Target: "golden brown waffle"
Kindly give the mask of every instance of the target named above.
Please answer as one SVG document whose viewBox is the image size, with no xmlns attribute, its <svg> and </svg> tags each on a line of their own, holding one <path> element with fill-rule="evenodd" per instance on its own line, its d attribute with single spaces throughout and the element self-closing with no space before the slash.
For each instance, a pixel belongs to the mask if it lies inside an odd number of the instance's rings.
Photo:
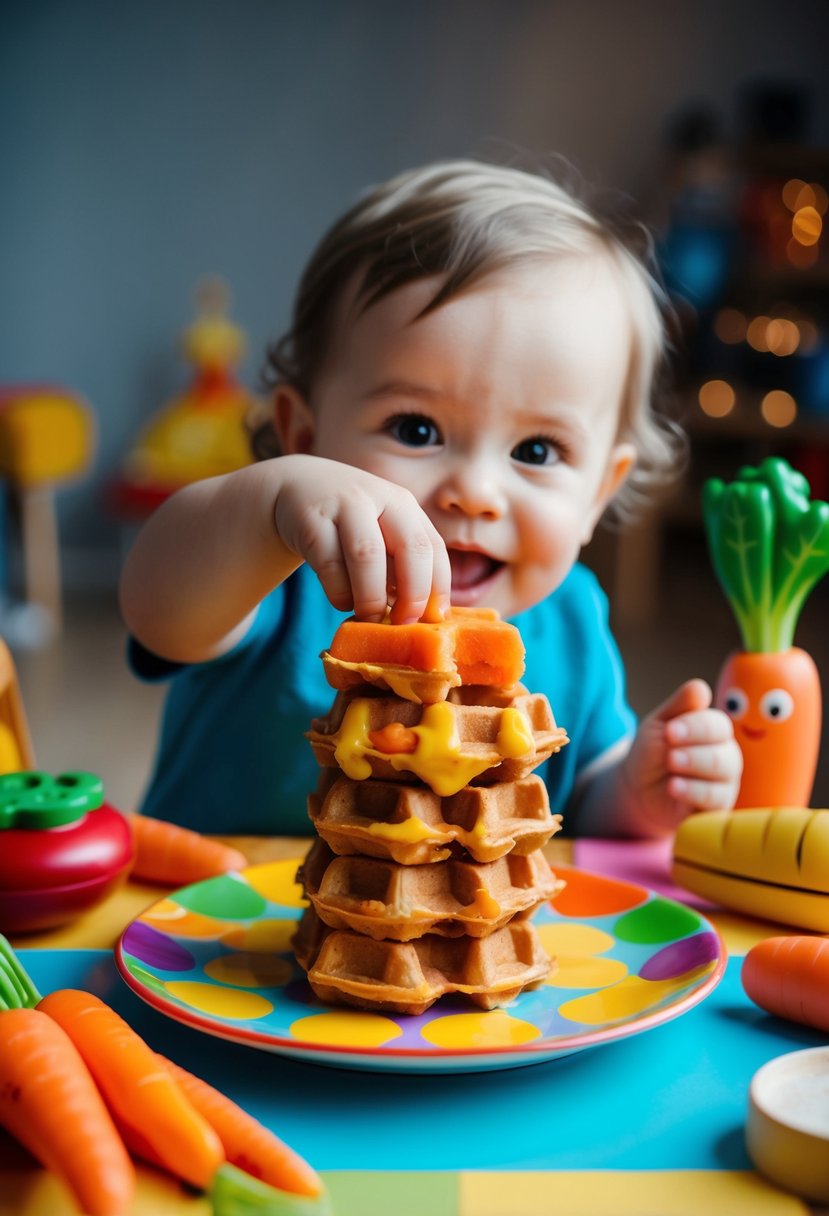
<svg viewBox="0 0 829 1216">
<path fill-rule="evenodd" d="M 320 791 L 309 796 L 308 807 L 316 831 L 337 854 L 359 854 L 390 859 L 408 866 L 442 861 L 465 850 L 476 862 L 489 863 L 512 851 L 522 856 L 541 848 L 561 826 L 561 816 L 551 814 L 546 786 L 540 777 L 532 775 L 518 781 L 487 786 L 467 786 L 454 795 L 442 799 L 427 787 L 372 780 L 355 782 L 330 769 L 323 770 Z"/>
<path fill-rule="evenodd" d="M 328 651 L 321 655 L 328 681 L 335 689 L 348 689 L 365 683 L 392 691 L 402 698 L 416 702 L 433 703 L 445 699 L 450 688 L 466 683 L 505 687 L 515 685 L 524 672 L 524 647 L 517 629 L 501 619 L 494 609 L 453 608 L 441 622 L 419 622 L 409 625 L 361 622 L 350 619 L 340 625 Z"/>
<path fill-rule="evenodd" d="M 514 921 L 485 938 L 445 938 L 430 934 L 411 942 L 380 941 L 349 931 L 327 929 L 311 907 L 304 914 L 293 942 L 298 962 L 308 973 L 308 981 L 318 998 L 327 1003 L 343 1003 L 375 1011 L 420 1015 L 445 993 L 455 992 L 465 994 L 477 1005 L 487 1010 L 508 1002 L 525 989 L 538 987 L 554 968 L 529 920 Z"/>
<path fill-rule="evenodd" d="M 431 932 L 446 937 L 485 937 L 501 928 L 515 917 L 526 918 L 539 904 L 555 895 L 558 885 L 541 851 L 525 856 L 511 855 L 485 865 L 456 860 L 421 866 L 404 866 L 388 860 L 358 856 L 336 857 L 324 842 L 317 840 L 300 869 L 299 878 L 319 917 L 332 929 L 350 929 L 377 939 L 409 941 Z"/>
<path fill-rule="evenodd" d="M 351 779 L 362 780 L 370 776 L 382 780 L 414 781 L 417 777 L 445 798 L 472 782 L 481 783 L 520 781 L 567 742 L 567 733 L 556 725 L 548 700 L 541 694 L 529 694 L 520 684 L 513 691 L 474 686 L 451 689 L 447 701 L 431 705 L 422 705 L 391 696 L 339 692 L 327 716 L 315 720 L 308 734 L 316 760 L 323 767 L 339 766 Z M 402 737 L 407 745 L 405 751 L 396 741 Z"/>
</svg>

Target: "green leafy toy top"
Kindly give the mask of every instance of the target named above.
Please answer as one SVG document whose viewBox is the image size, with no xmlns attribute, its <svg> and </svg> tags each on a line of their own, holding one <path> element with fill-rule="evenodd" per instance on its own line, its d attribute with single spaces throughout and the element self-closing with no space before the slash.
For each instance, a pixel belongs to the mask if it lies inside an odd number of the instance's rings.
<svg viewBox="0 0 829 1216">
<path fill-rule="evenodd" d="M 790 649 L 799 614 L 808 594 L 829 569 L 829 503 L 811 500 L 808 480 L 781 458 L 768 457 L 757 468 L 743 467 L 731 483 L 709 478 L 703 489 L 703 513 L 713 567 L 734 612 L 746 651 L 775 652 Z"/>
</svg>

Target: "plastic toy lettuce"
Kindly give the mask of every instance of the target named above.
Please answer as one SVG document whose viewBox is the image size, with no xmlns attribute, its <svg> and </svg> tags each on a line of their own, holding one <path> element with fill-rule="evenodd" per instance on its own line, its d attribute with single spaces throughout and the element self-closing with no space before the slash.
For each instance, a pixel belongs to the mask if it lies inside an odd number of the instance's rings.
<svg viewBox="0 0 829 1216">
<path fill-rule="evenodd" d="M 793 645 L 794 629 L 807 596 L 829 568 L 829 503 L 811 500 L 808 480 L 781 458 L 767 458 L 756 468 L 744 467 L 730 484 L 714 478 L 705 483 L 703 498 L 704 520 L 714 569 L 733 610 L 742 636 L 744 651 L 731 654 L 721 670 L 714 701 L 731 716 L 744 759 L 744 771 L 736 807 L 808 806 L 816 770 L 821 728 L 821 692 L 818 672 L 809 654 Z"/>
</svg>

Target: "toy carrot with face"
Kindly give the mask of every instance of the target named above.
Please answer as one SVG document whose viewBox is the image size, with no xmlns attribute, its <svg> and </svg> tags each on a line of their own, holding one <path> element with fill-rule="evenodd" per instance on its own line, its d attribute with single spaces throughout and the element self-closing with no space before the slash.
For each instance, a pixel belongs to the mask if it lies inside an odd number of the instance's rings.
<svg viewBox="0 0 829 1216">
<path fill-rule="evenodd" d="M 713 565 L 740 628 L 745 650 L 731 654 L 721 670 L 714 702 L 730 715 L 743 756 L 744 770 L 736 807 L 808 806 L 816 770 L 821 728 L 821 693 L 818 672 L 809 654 L 792 645 L 796 623 L 806 597 L 829 568 L 829 503 L 810 500 L 810 484 L 784 460 L 770 457 L 757 468 L 744 467 L 729 485 L 716 478 L 706 482 L 703 499 L 704 518 Z"/>
</svg>

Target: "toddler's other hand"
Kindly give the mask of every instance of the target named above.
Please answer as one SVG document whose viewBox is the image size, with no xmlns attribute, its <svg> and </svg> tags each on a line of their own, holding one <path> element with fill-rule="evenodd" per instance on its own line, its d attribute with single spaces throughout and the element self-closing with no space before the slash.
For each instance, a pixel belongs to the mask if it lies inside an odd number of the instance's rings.
<svg viewBox="0 0 829 1216">
<path fill-rule="evenodd" d="M 642 801 L 643 810 L 651 821 L 664 827 L 674 826 L 693 809 L 731 809 L 737 797 L 742 769 L 742 754 L 734 737 L 731 719 L 723 712 L 711 706 L 711 688 L 702 680 L 694 679 L 683 684 L 659 707 L 643 720 L 625 764 L 627 779 Z"/>
<path fill-rule="evenodd" d="M 419 620 L 433 592 L 439 606 L 448 606 L 451 587 L 451 569 L 443 540 L 411 492 L 368 472 L 331 460 L 305 455 L 283 457 L 285 475 L 274 506 L 274 523 L 283 542 L 314 569 L 330 602 L 341 611 L 353 611 L 360 619 L 381 620 L 391 599 L 395 602 L 395 623 Z"/>
</svg>

